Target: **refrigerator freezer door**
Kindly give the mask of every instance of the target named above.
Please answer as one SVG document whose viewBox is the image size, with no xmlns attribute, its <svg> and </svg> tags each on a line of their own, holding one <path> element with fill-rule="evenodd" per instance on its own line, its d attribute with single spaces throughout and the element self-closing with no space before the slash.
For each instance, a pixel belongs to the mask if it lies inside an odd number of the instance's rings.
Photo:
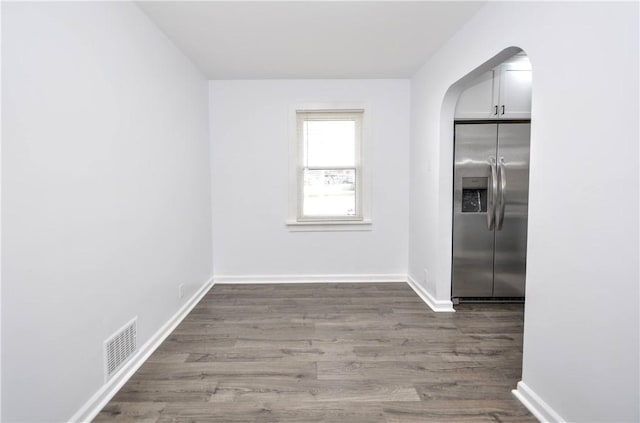
<svg viewBox="0 0 640 423">
<path fill-rule="evenodd" d="M 452 297 L 491 297 L 493 293 L 494 230 L 488 228 L 487 215 L 493 208 L 491 187 L 493 182 L 491 168 L 489 163 L 491 159 L 495 160 L 498 124 L 456 124 L 455 131 L 454 204 L 453 217 L 453 242 Z"/>
<path fill-rule="evenodd" d="M 497 160 L 504 163 L 500 176 L 499 186 L 504 186 L 501 196 L 504 200 L 503 216 L 498 216 L 497 221 L 502 221 L 502 226 L 497 224 L 495 234 L 494 289 L 494 297 L 525 297 L 525 287 L 528 202 L 530 123 L 525 123 L 512 124 L 501 124 L 498 128 L 498 141 Z"/>
</svg>

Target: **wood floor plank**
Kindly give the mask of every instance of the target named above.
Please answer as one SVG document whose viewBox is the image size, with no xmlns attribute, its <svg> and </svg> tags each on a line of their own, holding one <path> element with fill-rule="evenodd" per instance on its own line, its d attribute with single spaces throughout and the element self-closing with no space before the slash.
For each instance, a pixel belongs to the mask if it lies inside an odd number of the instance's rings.
<svg viewBox="0 0 640 423">
<path fill-rule="evenodd" d="M 510 422 L 514 421 L 527 422 L 535 422 L 537 421 L 515 398 L 510 400 L 484 399 L 480 400 L 437 400 L 403 403 L 386 402 L 381 404 L 387 423 L 401 423 L 462 422 Z"/>
<path fill-rule="evenodd" d="M 233 337 L 250 337 L 254 338 L 267 337 L 272 340 L 301 339 L 311 339 L 315 333 L 315 327 L 311 324 L 291 324 L 289 328 L 282 324 L 272 325 L 262 324 L 264 325 L 220 325 L 216 323 L 190 323 L 181 324 L 180 330 L 182 334 L 197 335 L 205 335 L 210 336 L 217 335 L 230 338 Z"/>
<path fill-rule="evenodd" d="M 354 351 L 354 347 L 347 345 L 331 345 L 320 348 L 305 344 L 301 346 L 293 346 L 293 347 L 274 345 L 274 342 L 264 343 L 258 347 L 236 347 L 203 354 L 189 354 L 186 358 L 185 362 L 211 362 L 218 361 L 222 362 L 233 361 L 317 361 L 349 359 L 354 360 L 358 358 Z"/>
<path fill-rule="evenodd" d="M 163 351 L 156 350 L 147 360 L 147 362 L 152 363 L 182 363 L 186 361 L 190 353 L 178 353 Z"/>
<path fill-rule="evenodd" d="M 238 340 L 234 337 L 228 336 L 200 334 L 201 335 L 187 334 L 178 334 L 174 333 L 161 344 L 155 353 L 168 354 L 186 354 L 198 352 L 203 353 L 219 350 L 221 348 L 229 348 L 234 346 Z"/>
<path fill-rule="evenodd" d="M 167 404 L 160 402 L 139 402 L 135 403 L 127 402 L 118 402 L 113 400 L 108 403 L 93 421 L 96 422 L 126 422 L 155 423 L 159 418 L 160 414 L 165 408 Z"/>
<path fill-rule="evenodd" d="M 218 381 L 196 380 L 150 380 L 139 376 L 131 380 L 122 388 L 114 398 L 113 401 L 120 403 L 132 403 L 139 402 L 143 403 L 154 402 L 158 403 L 171 402 L 187 403 L 196 402 L 207 402 L 216 391 L 218 386 Z"/>
<path fill-rule="evenodd" d="M 327 381 L 308 379 L 302 380 L 267 378 L 257 378 L 250 380 L 233 379 L 219 381 L 216 392 L 211 396 L 211 401 L 218 402 L 238 401 L 261 402 L 282 401 L 283 397 L 288 401 L 319 401 L 352 402 L 399 401 L 419 401 L 420 399 L 416 389 L 412 384 L 400 383 L 395 384 L 382 381 Z"/>
<path fill-rule="evenodd" d="M 349 380 L 386 379 L 392 381 L 402 380 L 416 382 L 423 380 L 473 380 L 477 381 L 488 380 L 495 378 L 504 379 L 502 373 L 497 368 L 490 368 L 474 362 L 450 362 L 439 359 L 434 359 L 427 361 L 413 362 L 403 361 L 355 362 L 318 362 L 318 379 L 325 380 Z"/>
<path fill-rule="evenodd" d="M 521 378 L 523 304 L 468 304 L 457 306 L 457 313 L 434 313 L 422 302 L 408 285 L 395 283 L 371 284 L 329 284 L 273 285 L 216 285 L 139 369 L 94 420 L 100 422 L 296 422 L 384 423 L 439 422 L 536 422 L 535 418 L 509 393 Z"/>
<path fill-rule="evenodd" d="M 288 349 L 295 348 L 299 348 L 304 349 L 312 346 L 312 339 L 281 340 L 274 340 L 263 337 L 258 338 L 242 337 L 237 339 L 235 346 L 238 348 L 264 348 L 267 350 L 271 347 Z"/>
<path fill-rule="evenodd" d="M 327 423 L 385 423 L 385 416 L 381 408 L 377 403 L 363 402 L 320 402 L 316 401 L 304 402 L 281 402 L 270 403 L 240 402 L 214 402 L 187 407 L 177 404 L 168 404 L 159 418 L 158 423 L 216 422 L 223 423 L 314 423 L 318 422 Z"/>
<path fill-rule="evenodd" d="M 145 363 L 137 372 L 138 376 L 151 380 L 207 380 L 214 381 L 220 378 L 229 376 L 246 378 L 265 377 L 287 377 L 300 379 L 305 378 L 316 378 L 316 364 L 312 362 L 272 362 L 266 361 L 254 362 L 215 362 L 201 363 L 197 362 L 177 363 Z"/>
<path fill-rule="evenodd" d="M 404 346 L 400 348 L 396 346 L 353 346 L 353 353 L 355 357 L 354 361 L 397 361 L 401 360 L 406 361 L 427 361 L 436 357 L 445 361 L 458 362 L 479 362 L 485 364 L 491 362 L 496 366 L 504 364 L 505 360 L 509 360 L 510 362 L 521 363 L 522 359 L 522 353 L 515 349 L 507 347 L 494 347 L 492 348 L 473 345 L 464 344 L 441 344 L 431 345 L 426 349 L 424 345 L 416 346 Z"/>
<path fill-rule="evenodd" d="M 443 381 L 423 382 L 414 385 L 422 401 L 445 400 L 453 401 L 468 400 L 485 400 L 489 398 L 492 400 L 504 400 L 509 401 L 514 399 L 511 392 L 515 387 L 512 381 L 506 380 L 494 380 L 475 381 L 461 380 L 454 381 L 452 380 Z"/>
</svg>

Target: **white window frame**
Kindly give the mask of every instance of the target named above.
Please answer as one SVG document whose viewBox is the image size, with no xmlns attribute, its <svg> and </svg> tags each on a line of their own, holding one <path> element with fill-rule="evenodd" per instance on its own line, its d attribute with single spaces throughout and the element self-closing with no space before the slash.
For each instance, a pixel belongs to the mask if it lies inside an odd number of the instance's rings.
<svg viewBox="0 0 640 423">
<path fill-rule="evenodd" d="M 369 131 L 369 122 L 371 118 L 370 107 L 362 104 L 306 104 L 291 108 L 292 124 L 289 153 L 290 160 L 289 173 L 289 211 L 286 225 L 290 231 L 340 231 L 371 230 L 371 204 L 370 157 L 371 137 Z M 314 115 L 319 120 L 334 118 L 348 120 L 355 116 L 357 132 L 355 161 L 354 166 L 318 167 L 318 169 L 356 169 L 356 216 L 306 216 L 302 215 L 304 190 L 304 141 L 301 123 Z"/>
</svg>

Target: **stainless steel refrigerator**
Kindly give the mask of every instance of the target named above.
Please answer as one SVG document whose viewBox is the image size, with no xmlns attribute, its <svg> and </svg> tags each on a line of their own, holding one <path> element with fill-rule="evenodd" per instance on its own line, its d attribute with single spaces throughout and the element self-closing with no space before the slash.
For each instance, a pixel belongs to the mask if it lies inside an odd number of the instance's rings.
<svg viewBox="0 0 640 423">
<path fill-rule="evenodd" d="M 457 122 L 455 126 L 455 141 L 453 235 L 452 297 L 455 303 L 463 301 L 523 300 L 525 293 L 525 281 L 528 205 L 530 123 L 522 121 L 481 123 L 477 122 Z"/>
</svg>

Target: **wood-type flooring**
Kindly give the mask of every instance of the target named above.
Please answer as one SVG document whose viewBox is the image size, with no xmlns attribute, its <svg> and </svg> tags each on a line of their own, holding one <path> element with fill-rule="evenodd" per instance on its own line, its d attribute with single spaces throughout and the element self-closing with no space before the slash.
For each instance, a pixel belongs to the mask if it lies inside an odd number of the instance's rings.
<svg viewBox="0 0 640 423">
<path fill-rule="evenodd" d="M 523 317 L 523 306 L 513 304 L 459 305 L 456 313 L 433 313 L 405 283 L 368 283 L 364 284 L 307 284 L 215 285 L 187 317 L 161 345 L 97 416 L 96 422 L 310 422 L 363 423 L 438 422 L 536 422 L 535 418 L 511 394 L 521 376 Z"/>
</svg>

